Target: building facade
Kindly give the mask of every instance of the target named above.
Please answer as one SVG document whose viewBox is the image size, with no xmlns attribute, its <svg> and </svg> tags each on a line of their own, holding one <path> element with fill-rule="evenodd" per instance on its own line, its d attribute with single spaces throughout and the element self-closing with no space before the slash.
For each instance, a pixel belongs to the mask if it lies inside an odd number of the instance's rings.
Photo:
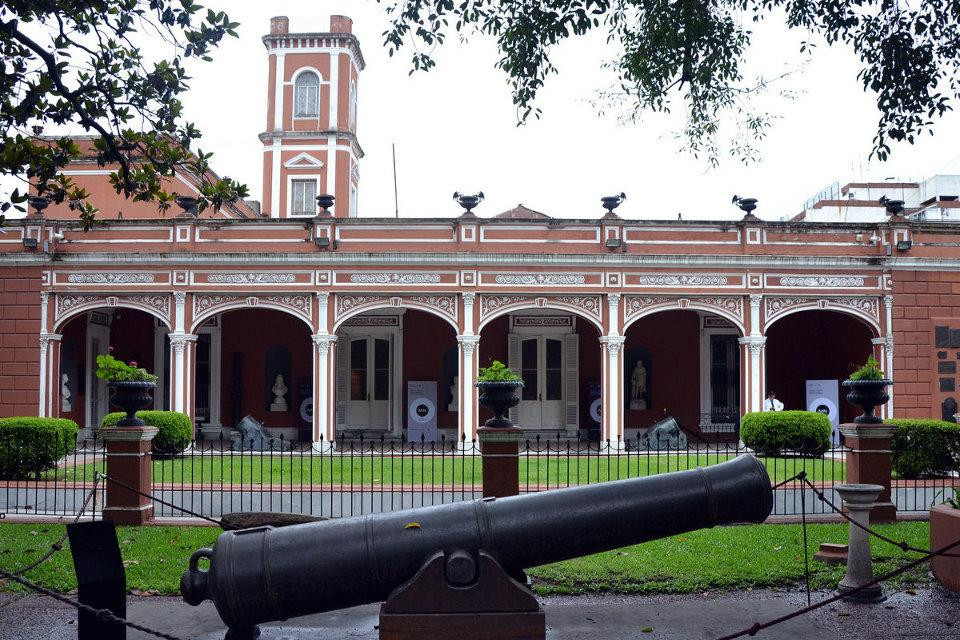
<svg viewBox="0 0 960 640">
<path fill-rule="evenodd" d="M 92 432 L 108 409 L 107 390 L 94 374 L 95 356 L 108 351 L 160 374 L 154 405 L 190 414 L 200 435 L 216 437 L 250 414 L 276 433 L 326 446 L 338 436 L 400 438 L 410 433 L 412 388 L 429 388 L 440 435 L 471 441 L 486 413 L 477 405 L 476 371 L 496 358 L 520 373 L 526 382 L 513 419 L 530 434 L 598 435 L 615 446 L 670 414 L 691 437 L 732 437 L 741 414 L 760 410 L 767 390 L 775 390 L 788 409 L 806 408 L 806 380 L 842 380 L 872 353 L 896 382 L 885 416 L 949 418 L 957 412 L 956 369 L 960 354 L 960 225 L 894 216 L 871 222 L 762 221 L 749 214 L 737 221 L 642 221 L 596 210 L 578 219 L 558 219 L 521 207 L 490 218 L 463 212 L 455 217 L 410 219 L 357 218 L 360 149 L 356 135 L 357 83 L 364 62 L 348 18 L 334 16 L 329 33 L 290 33 L 286 18 L 275 18 L 264 41 L 270 59 L 264 144 L 264 204 L 242 203 L 200 216 L 160 214 L 148 205 L 117 200 L 107 185 L 108 169 L 80 159 L 65 171 L 97 198 L 101 223 L 84 232 L 66 207 L 53 206 L 3 227 L 0 243 L 0 415 L 65 416 Z M 197 190 L 194 177 L 180 174 L 172 182 L 183 194 Z M 336 195 L 332 210 L 317 211 L 315 195 Z M 852 420 L 853 410 L 840 401 L 840 419 Z"/>
</svg>

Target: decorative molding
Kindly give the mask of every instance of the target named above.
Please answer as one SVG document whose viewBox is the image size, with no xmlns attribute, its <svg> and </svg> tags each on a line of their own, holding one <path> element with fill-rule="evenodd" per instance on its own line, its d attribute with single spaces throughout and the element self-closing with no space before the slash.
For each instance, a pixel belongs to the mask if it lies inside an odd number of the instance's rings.
<svg viewBox="0 0 960 640">
<path fill-rule="evenodd" d="M 803 297 L 765 297 L 765 325 L 769 326 L 772 319 L 798 308 L 821 309 L 827 309 L 840 307 L 848 309 L 859 315 L 868 317 L 879 323 L 879 301 L 877 297 L 867 296 L 869 297 L 841 297 L 825 298 Z"/>
<path fill-rule="evenodd" d="M 219 308 L 240 306 L 255 307 L 262 303 L 290 310 L 296 315 L 308 320 L 312 320 L 313 315 L 312 311 L 311 294 L 275 294 L 256 296 L 224 295 L 216 294 L 194 294 L 194 322 L 201 317 L 210 314 Z"/>
<path fill-rule="evenodd" d="M 511 306 L 522 303 L 528 300 L 528 297 L 516 295 L 481 295 L 481 319 L 482 319 L 494 313 L 501 308 Z"/>
<path fill-rule="evenodd" d="M 728 284 L 728 277 L 724 275 L 698 274 L 643 274 L 634 276 L 636 279 L 635 284 L 641 286 L 723 286 Z"/>
<path fill-rule="evenodd" d="M 77 284 L 147 284 L 156 282 L 154 273 L 136 272 L 122 272 L 106 272 L 72 273 L 68 274 L 66 279 L 68 283 Z"/>
<path fill-rule="evenodd" d="M 608 355 L 612 356 L 616 356 L 620 354 L 624 347 L 626 339 L 626 336 L 602 336 L 600 339 L 601 344 L 605 346 Z"/>
<path fill-rule="evenodd" d="M 208 283 L 221 284 L 287 284 L 295 282 L 295 274 L 291 273 L 269 272 L 217 272 L 208 274 L 207 279 Z"/>
<path fill-rule="evenodd" d="M 601 302 L 601 297 L 598 295 L 578 295 L 574 296 L 555 296 L 550 299 L 554 302 L 583 310 L 589 315 L 595 317 L 598 321 L 602 319 Z"/>
<path fill-rule="evenodd" d="M 718 311 L 735 318 L 742 324 L 744 317 L 744 301 L 742 296 L 677 297 L 659 296 L 627 295 L 625 299 L 624 321 L 627 322 L 636 317 L 643 314 L 649 309 L 662 306 L 661 310 L 680 309 L 696 309 L 706 311 Z"/>
<path fill-rule="evenodd" d="M 385 303 L 388 299 L 383 296 L 375 295 L 369 295 L 335 294 L 335 318 L 339 318 L 355 308 L 381 304 Z"/>
<path fill-rule="evenodd" d="M 166 294 L 151 295 L 151 294 L 126 295 L 123 299 L 129 302 L 153 308 L 159 312 L 165 318 L 169 318 L 170 310 L 170 296 Z"/>
<path fill-rule="evenodd" d="M 177 291 L 173 293 L 174 299 L 176 304 L 180 305 L 184 305 L 186 301 L 186 292 L 181 291 Z"/>
<path fill-rule="evenodd" d="M 394 327 L 399 326 L 400 320 L 398 316 L 373 316 L 359 315 L 350 318 L 343 322 L 343 326 L 389 326 Z"/>
<path fill-rule="evenodd" d="M 319 353 L 324 354 L 328 353 L 332 345 L 336 343 L 337 339 L 337 335 L 327 334 L 316 334 L 311 336 L 315 346 Z"/>
<path fill-rule="evenodd" d="M 743 301 L 742 297 L 736 296 L 730 297 L 707 297 L 689 298 L 690 302 L 699 305 L 716 308 L 732 315 L 742 321 L 743 319 Z"/>
<path fill-rule="evenodd" d="M 437 273 L 403 272 L 370 272 L 366 273 L 355 273 L 350 275 L 350 282 L 356 284 L 439 284 L 441 281 L 441 275 Z"/>
<path fill-rule="evenodd" d="M 312 310 L 311 298 L 310 294 L 280 294 L 276 295 L 271 295 L 259 296 L 260 302 L 291 309 L 312 320 L 313 316 Z"/>
<path fill-rule="evenodd" d="M 502 285 L 534 285 L 551 286 L 574 285 L 585 285 L 586 277 L 580 274 L 558 273 L 539 273 L 537 274 L 499 274 L 495 276 L 495 283 Z"/>
<path fill-rule="evenodd" d="M 789 287 L 863 287 L 865 283 L 865 278 L 860 276 L 782 276 L 778 278 L 780 286 Z"/>
<path fill-rule="evenodd" d="M 660 296 L 639 296 L 625 295 L 624 314 L 624 320 L 628 320 L 640 314 L 649 308 L 664 305 L 677 301 L 679 299 Z"/>
<path fill-rule="evenodd" d="M 481 295 L 481 319 L 487 318 L 503 309 L 519 306 L 533 306 L 537 308 L 571 308 L 595 319 L 600 323 L 602 316 L 602 303 L 600 294 L 540 296 L 527 295 Z"/>
<path fill-rule="evenodd" d="M 474 292 L 465 292 L 461 294 L 465 305 L 473 305 L 477 294 Z"/>
<path fill-rule="evenodd" d="M 193 299 L 194 303 L 194 314 L 195 318 L 213 309 L 239 303 L 244 297 L 233 295 L 205 294 L 195 294 Z"/>
<path fill-rule="evenodd" d="M 432 308 L 449 317 L 455 321 L 459 318 L 457 298 L 455 294 L 438 294 L 436 295 L 415 295 L 407 297 L 406 301 L 416 304 Z"/>
<path fill-rule="evenodd" d="M 96 303 L 101 303 L 105 304 L 105 297 L 101 295 L 84 295 L 56 294 L 55 317 L 59 318 L 69 312 L 76 307 Z"/>
<path fill-rule="evenodd" d="M 157 312 L 165 321 L 169 322 L 170 316 L 170 294 L 163 294 L 137 294 L 117 296 L 108 296 L 97 294 L 55 294 L 55 318 L 59 319 L 77 307 L 98 306 L 108 306 L 113 307 L 129 305 L 135 308 L 147 307 Z"/>
<path fill-rule="evenodd" d="M 471 356 L 477 348 L 481 337 L 477 335 L 457 335 L 457 340 L 465 356 Z"/>
<path fill-rule="evenodd" d="M 568 327 L 573 325 L 573 318 L 567 314 L 562 316 L 517 316 L 513 318 L 513 325 L 516 327 L 543 327 L 547 326 L 552 327 Z"/>
</svg>

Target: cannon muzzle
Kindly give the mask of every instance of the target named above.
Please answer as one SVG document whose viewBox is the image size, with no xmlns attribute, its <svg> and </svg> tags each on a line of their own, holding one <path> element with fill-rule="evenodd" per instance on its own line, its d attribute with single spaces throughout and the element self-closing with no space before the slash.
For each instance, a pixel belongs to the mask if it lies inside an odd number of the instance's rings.
<svg viewBox="0 0 960 640">
<path fill-rule="evenodd" d="M 222 619 L 232 629 L 247 629 L 261 623 L 386 600 L 393 590 L 411 578 L 438 551 L 447 555 L 447 581 L 471 580 L 470 561 L 482 553 L 494 559 L 509 575 L 521 576 L 524 569 L 722 524 L 764 521 L 772 510 L 772 488 L 766 468 L 754 456 L 744 455 L 733 460 L 705 468 L 496 499 L 492 498 L 276 528 L 262 527 L 221 533 L 213 548 L 196 552 L 180 583 L 184 601 L 195 605 L 207 599 L 213 600 Z M 198 565 L 200 558 L 209 558 L 209 571 L 202 571 Z"/>
</svg>

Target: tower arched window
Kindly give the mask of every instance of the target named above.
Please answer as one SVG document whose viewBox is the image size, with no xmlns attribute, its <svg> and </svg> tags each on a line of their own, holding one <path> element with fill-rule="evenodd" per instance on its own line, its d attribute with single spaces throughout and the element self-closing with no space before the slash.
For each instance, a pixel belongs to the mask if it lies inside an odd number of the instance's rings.
<svg viewBox="0 0 960 640">
<path fill-rule="evenodd" d="M 320 80 L 318 75 L 311 71 L 307 71 L 298 75 L 295 82 L 295 100 L 294 117 L 317 117 L 319 114 L 319 92 Z"/>
</svg>

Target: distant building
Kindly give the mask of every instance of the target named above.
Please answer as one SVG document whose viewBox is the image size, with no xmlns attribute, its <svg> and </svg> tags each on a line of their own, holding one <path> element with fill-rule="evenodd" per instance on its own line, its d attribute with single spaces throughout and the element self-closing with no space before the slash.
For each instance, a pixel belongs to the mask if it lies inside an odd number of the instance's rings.
<svg viewBox="0 0 960 640">
<path fill-rule="evenodd" d="M 109 168 L 81 158 L 64 171 L 91 192 L 102 222 L 86 233 L 66 206 L 52 206 L 0 230 L 0 415 L 68 416 L 92 432 L 108 409 L 107 390 L 94 374 L 95 356 L 108 350 L 160 374 L 154 405 L 190 414 L 200 435 L 215 437 L 249 413 L 273 431 L 327 445 L 336 436 L 402 438 L 411 423 L 409 392 L 431 395 L 439 434 L 472 440 L 486 413 L 477 406 L 476 369 L 498 358 L 522 375 L 525 385 L 513 418 L 532 435 L 587 435 L 593 429 L 613 444 L 672 414 L 691 438 L 733 437 L 741 413 L 760 410 L 767 390 L 774 390 L 787 409 L 807 408 L 807 380 L 842 380 L 872 353 L 896 382 L 884 415 L 949 418 L 957 411 L 956 369 L 960 354 L 960 227 L 952 222 L 959 178 L 939 176 L 922 183 L 851 184 L 826 190 L 791 221 L 765 222 L 750 214 L 737 221 L 635 220 L 632 200 L 609 214 L 599 206 L 576 219 L 560 219 L 521 206 L 488 218 L 455 209 L 458 217 L 402 219 L 358 217 L 361 149 L 355 112 L 363 57 L 348 18 L 334 16 L 325 33 L 291 33 L 287 18 L 275 18 L 263 40 L 269 60 L 263 142 L 263 203 L 241 203 L 197 216 L 120 199 L 108 184 Z M 196 192 L 197 178 L 181 171 L 167 186 L 185 196 Z M 903 215 L 887 216 L 880 195 L 907 201 Z M 316 195 L 336 196 L 328 212 L 318 210 Z M 839 400 L 840 419 L 851 420 L 855 410 Z"/>
</svg>

